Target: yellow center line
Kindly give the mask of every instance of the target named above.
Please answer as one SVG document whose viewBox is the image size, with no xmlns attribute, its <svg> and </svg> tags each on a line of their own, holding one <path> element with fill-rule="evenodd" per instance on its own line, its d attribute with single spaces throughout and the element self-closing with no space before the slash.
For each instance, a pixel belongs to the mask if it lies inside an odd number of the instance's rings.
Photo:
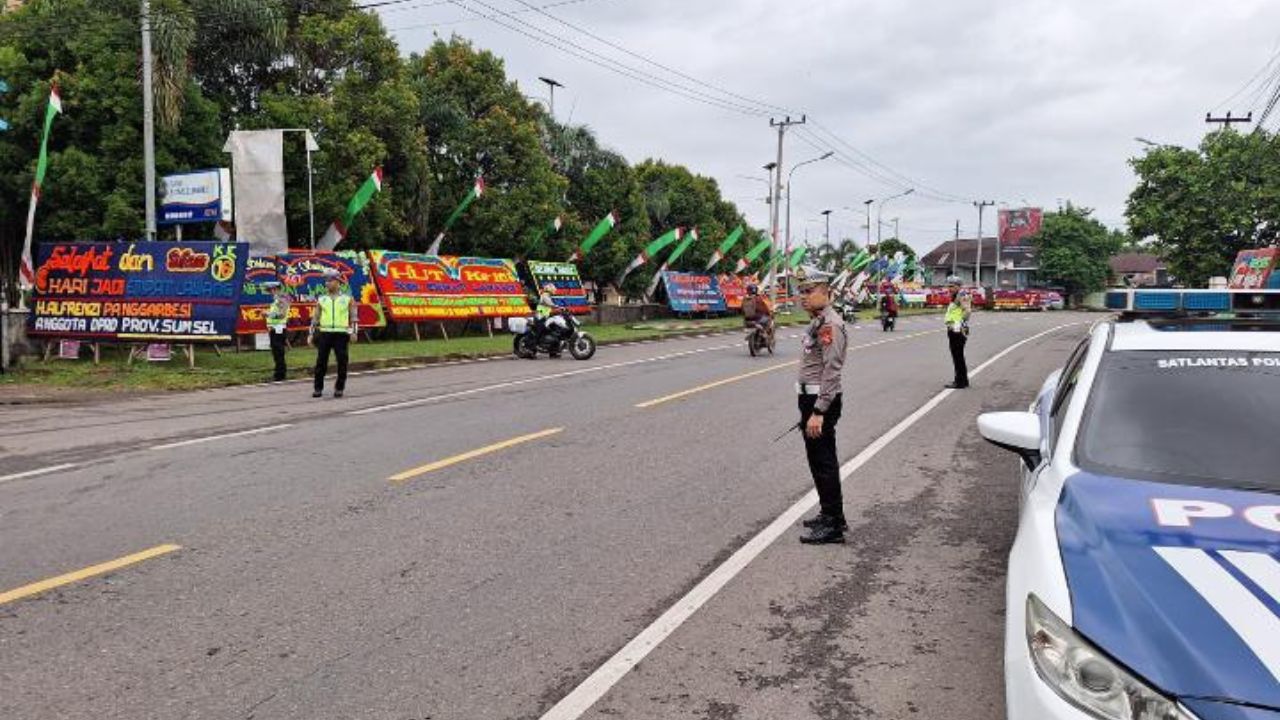
<svg viewBox="0 0 1280 720">
<path fill-rule="evenodd" d="M 90 578 L 112 572 L 147 560 L 180 550 L 181 546 L 170 544 L 164 544 L 131 555 L 88 567 L 17 588 L 0 594 L 0 606 L 5 604 Z"/>
<path fill-rule="evenodd" d="M 469 460 L 563 432 L 565 428 L 552 428 L 535 433 L 517 437 L 463 453 L 402 472 L 390 477 L 389 481 L 395 483 L 402 483 L 420 476 Z"/>
<path fill-rule="evenodd" d="M 725 385 L 761 375 L 780 369 L 796 365 L 799 361 L 787 361 L 758 370 L 727 378 L 679 392 L 637 404 L 635 407 L 645 409 L 676 400 Z"/>
</svg>

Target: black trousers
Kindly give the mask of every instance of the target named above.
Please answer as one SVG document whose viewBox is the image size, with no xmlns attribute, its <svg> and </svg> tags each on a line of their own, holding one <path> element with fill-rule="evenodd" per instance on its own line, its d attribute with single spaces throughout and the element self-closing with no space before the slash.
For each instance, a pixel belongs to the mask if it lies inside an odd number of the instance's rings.
<svg viewBox="0 0 1280 720">
<path fill-rule="evenodd" d="M 842 413 L 842 395 L 837 395 L 823 415 L 823 431 L 819 438 L 811 438 L 803 431 L 810 418 L 817 400 L 817 395 L 799 395 L 799 406 L 801 417 L 801 431 L 804 438 L 807 459 L 820 501 L 821 511 L 826 516 L 843 521 L 844 517 L 839 463 L 836 446 L 836 427 Z"/>
<path fill-rule="evenodd" d="M 329 357 L 331 350 L 336 357 L 337 369 L 337 379 L 335 385 L 335 391 L 344 392 L 348 369 L 350 335 L 344 332 L 321 332 L 316 335 L 317 358 L 314 374 L 314 388 L 316 392 L 322 392 L 324 387 L 324 378 L 328 371 Z"/>
<path fill-rule="evenodd" d="M 967 387 L 969 383 L 967 365 L 965 357 L 965 346 L 967 342 L 967 337 L 964 333 L 948 330 L 948 338 L 951 355 L 954 367 L 954 384 L 959 387 Z"/>
<path fill-rule="evenodd" d="M 286 349 L 285 332 L 282 330 L 278 332 L 273 329 L 269 329 L 270 347 L 274 363 L 274 368 L 273 379 L 276 381 L 282 381 L 286 379 L 287 370 L 285 357 Z"/>
</svg>

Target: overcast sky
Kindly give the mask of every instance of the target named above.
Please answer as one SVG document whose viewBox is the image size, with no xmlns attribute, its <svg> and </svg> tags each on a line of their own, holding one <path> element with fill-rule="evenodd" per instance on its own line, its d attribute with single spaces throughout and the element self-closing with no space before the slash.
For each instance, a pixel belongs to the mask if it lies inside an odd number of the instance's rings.
<svg viewBox="0 0 1280 720">
<path fill-rule="evenodd" d="M 916 194 L 885 204 L 884 218 L 900 217 L 903 238 L 922 251 L 951 236 L 957 219 L 965 236 L 976 234 L 974 199 L 1055 208 L 1062 199 L 1095 209 L 1103 223 L 1122 228 L 1124 202 L 1134 180 L 1125 160 L 1142 151 L 1134 136 L 1172 144 L 1194 145 L 1205 131 L 1204 112 L 1261 110 L 1260 87 L 1251 86 L 1229 105 L 1220 105 L 1266 65 L 1280 45 L 1280 2 L 1273 0 L 827 0 L 570 0 L 525 1 L 623 48 L 735 95 L 719 99 L 760 110 L 760 103 L 805 112 L 820 124 L 787 135 L 785 166 L 821 154 L 813 146 L 841 150 L 842 156 L 796 171 L 792 211 L 793 237 L 822 239 L 821 210 L 832 207 L 832 237 L 865 238 L 864 202 L 916 186 Z M 602 141 L 634 162 L 658 156 L 715 178 L 755 225 L 767 226 L 763 165 L 776 154 L 776 135 L 765 116 L 710 106 L 617 74 L 529 37 L 575 43 L 579 54 L 612 58 L 630 69 L 714 95 L 708 88 L 617 50 L 512 0 L 407 0 L 379 11 L 405 53 L 421 50 L 438 35 L 457 33 L 505 58 L 508 74 L 531 96 L 546 97 L 538 76 L 550 76 L 567 86 L 556 97 L 556 116 L 593 127 Z M 861 161 L 852 147 L 909 179 L 873 179 L 849 166 Z M 518 28 L 520 33 L 477 17 L 468 8 Z M 851 148 L 822 136 L 822 128 L 836 132 Z M 994 232 L 995 210 L 987 211 L 985 230 Z"/>
</svg>

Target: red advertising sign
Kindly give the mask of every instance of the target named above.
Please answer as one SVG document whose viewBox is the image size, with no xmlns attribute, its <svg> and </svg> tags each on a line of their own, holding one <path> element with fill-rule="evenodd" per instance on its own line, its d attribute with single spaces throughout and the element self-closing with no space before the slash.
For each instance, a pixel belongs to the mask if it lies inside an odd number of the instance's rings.
<svg viewBox="0 0 1280 720">
<path fill-rule="evenodd" d="M 1027 240 L 1040 232 L 1043 221 L 1043 211 L 1039 208 L 1020 208 L 1020 209 L 999 210 L 999 241 L 1001 245 L 1022 245 Z"/>
<path fill-rule="evenodd" d="M 1233 289 L 1268 289 L 1275 275 L 1274 271 L 1280 252 L 1280 248 L 1271 247 L 1259 249 L 1245 250 L 1239 252 L 1235 261 L 1229 283 L 1229 287 Z"/>
<path fill-rule="evenodd" d="M 513 261 L 504 259 L 450 257 L 374 250 L 370 254 L 373 275 L 385 302 L 391 320 L 410 322 L 418 321 L 523 316 L 530 312 L 526 291 L 518 276 Z"/>
<path fill-rule="evenodd" d="M 747 281 L 738 275 L 723 274 L 718 276 L 719 286 L 728 310 L 735 311 L 741 310 L 746 292 Z"/>
</svg>

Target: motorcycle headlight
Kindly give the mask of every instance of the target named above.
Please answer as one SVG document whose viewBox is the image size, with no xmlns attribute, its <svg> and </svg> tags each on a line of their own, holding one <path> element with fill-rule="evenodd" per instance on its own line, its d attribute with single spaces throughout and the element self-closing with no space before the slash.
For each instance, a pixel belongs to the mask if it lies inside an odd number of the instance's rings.
<svg viewBox="0 0 1280 720">
<path fill-rule="evenodd" d="M 1026 609 L 1026 631 L 1031 658 L 1041 679 L 1068 702 L 1092 716 L 1104 720 L 1195 720 L 1174 701 L 1159 693 L 1105 655 L 1053 613 L 1034 595 L 1028 595 Z"/>
</svg>

